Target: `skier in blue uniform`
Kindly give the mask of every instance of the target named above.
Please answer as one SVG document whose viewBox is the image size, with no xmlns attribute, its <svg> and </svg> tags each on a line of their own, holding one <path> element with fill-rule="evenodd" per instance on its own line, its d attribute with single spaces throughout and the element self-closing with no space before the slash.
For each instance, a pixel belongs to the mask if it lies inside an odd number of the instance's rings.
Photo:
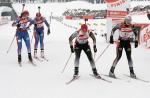
<svg viewBox="0 0 150 98">
<path fill-rule="evenodd" d="M 17 52 L 18 50 L 18 63 L 21 63 L 22 59 L 21 58 L 22 42 L 22 38 L 23 39 L 25 43 L 27 48 L 29 61 L 32 62 L 31 48 L 30 43 L 30 38 L 28 32 L 29 26 L 27 24 L 33 21 L 31 20 L 33 19 L 29 18 L 29 12 L 28 11 L 24 11 L 20 14 L 22 15 L 18 17 L 15 22 L 13 22 L 12 26 L 16 26 L 17 27 L 16 32 L 16 37 L 18 48 Z"/>
<path fill-rule="evenodd" d="M 44 41 L 43 43 L 44 37 L 44 24 L 42 23 L 45 23 L 48 29 L 47 34 L 48 36 L 50 33 L 50 29 L 49 24 L 45 18 L 43 17 L 42 16 L 40 12 L 36 13 L 36 16 L 33 21 L 34 27 L 34 36 L 35 40 L 34 49 L 34 58 L 37 58 L 37 52 L 38 44 L 40 41 L 40 46 L 41 52 L 40 53 L 42 58 L 46 57 L 44 55 Z"/>
</svg>

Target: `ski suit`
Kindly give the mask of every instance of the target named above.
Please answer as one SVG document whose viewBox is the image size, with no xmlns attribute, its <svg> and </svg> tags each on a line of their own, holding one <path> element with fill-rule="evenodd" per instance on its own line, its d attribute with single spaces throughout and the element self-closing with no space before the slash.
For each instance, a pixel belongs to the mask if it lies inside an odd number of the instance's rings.
<svg viewBox="0 0 150 98">
<path fill-rule="evenodd" d="M 133 70 L 133 63 L 131 55 L 131 49 L 130 38 L 134 32 L 136 39 L 137 37 L 137 31 L 134 27 L 134 25 L 130 24 L 128 24 L 128 25 L 123 22 L 123 23 L 117 25 L 112 29 L 112 33 L 114 33 L 118 28 L 120 32 L 119 31 L 119 36 L 118 43 L 116 49 L 116 55 L 117 55 L 112 65 L 112 67 L 113 67 L 115 68 L 122 55 L 123 48 L 125 50 L 129 66 L 130 70 Z"/>
<path fill-rule="evenodd" d="M 44 50 L 44 42 L 43 44 L 44 36 L 44 24 L 43 24 L 44 22 L 49 29 L 49 25 L 46 19 L 42 17 L 39 19 L 35 18 L 33 22 L 34 24 L 34 36 L 35 40 L 34 49 L 37 50 L 39 41 L 40 41 L 40 46 L 41 50 Z"/>
<path fill-rule="evenodd" d="M 69 41 L 70 45 L 74 45 L 73 44 L 72 42 L 74 38 L 76 38 L 75 41 L 74 49 L 75 53 L 75 59 L 74 63 L 75 67 L 75 74 L 78 74 L 79 61 L 81 52 L 83 50 L 87 56 L 91 66 L 94 74 L 97 74 L 97 72 L 94 60 L 92 54 L 89 44 L 88 40 L 90 36 L 93 40 L 93 44 L 96 45 L 96 39 L 93 33 L 88 30 L 85 34 L 85 31 L 83 34 L 82 30 L 78 30 L 80 31 L 77 31 L 70 36 Z"/>
<path fill-rule="evenodd" d="M 18 55 L 21 55 L 22 43 L 22 39 L 23 39 L 26 45 L 28 53 L 31 53 L 30 38 L 28 32 L 28 26 L 27 25 L 29 21 L 31 24 L 32 20 L 33 19 L 31 19 L 27 17 L 28 18 L 24 18 L 18 17 L 20 18 L 17 18 L 15 22 L 14 21 L 12 25 L 15 26 L 13 25 L 17 26 L 16 33 L 16 38 L 18 47 L 17 51 L 18 49 Z"/>
</svg>

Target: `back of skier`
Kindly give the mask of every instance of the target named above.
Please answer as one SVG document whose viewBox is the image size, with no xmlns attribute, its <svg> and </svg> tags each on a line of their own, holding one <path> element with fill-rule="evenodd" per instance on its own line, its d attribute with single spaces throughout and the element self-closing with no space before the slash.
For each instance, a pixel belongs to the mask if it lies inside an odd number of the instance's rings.
<svg viewBox="0 0 150 98">
<path fill-rule="evenodd" d="M 116 78 L 115 73 L 114 75 L 114 70 L 116 66 L 122 55 L 123 48 L 125 50 L 129 66 L 130 71 L 130 75 L 132 78 L 136 78 L 136 76 L 133 69 L 133 62 L 131 56 L 131 49 L 130 38 L 133 33 L 134 33 L 136 38 L 135 39 L 135 48 L 138 47 L 137 34 L 137 30 L 135 29 L 133 24 L 131 24 L 132 19 L 131 18 L 130 16 L 126 16 L 124 20 L 125 21 L 120 24 L 117 24 L 112 30 L 110 38 L 110 43 L 112 44 L 114 43 L 113 36 L 114 32 L 118 29 L 120 31 L 119 34 L 119 38 L 117 42 L 117 46 L 116 49 L 117 55 L 114 61 L 110 70 L 109 75 L 111 77 Z"/>
<path fill-rule="evenodd" d="M 31 50 L 30 41 L 29 35 L 28 32 L 29 27 L 26 25 L 30 22 L 32 22 L 32 21 L 29 17 L 29 12 L 27 11 L 23 11 L 21 14 L 21 16 L 17 18 L 15 22 L 13 22 L 12 26 L 17 26 L 16 33 L 16 38 L 18 47 L 17 52 L 18 50 L 18 63 L 21 63 L 22 59 L 21 57 L 22 43 L 22 39 L 23 39 L 25 43 L 27 48 L 29 61 L 32 62 Z"/>
<path fill-rule="evenodd" d="M 79 62 L 81 51 L 83 50 L 87 56 L 89 61 L 90 61 L 90 62 L 92 69 L 93 73 L 95 76 L 100 78 L 100 76 L 97 71 L 94 60 L 92 54 L 89 44 L 88 40 L 90 36 L 93 40 L 93 44 L 94 52 L 97 52 L 96 43 L 96 39 L 93 33 L 89 31 L 87 26 L 88 25 L 84 24 L 82 26 L 81 24 L 81 29 L 78 31 L 77 31 L 70 36 L 69 39 L 70 48 L 72 53 L 76 52 L 75 53 L 75 59 L 74 63 L 75 65 L 74 69 L 74 73 L 73 77 L 77 77 L 79 72 Z M 75 42 L 73 45 L 73 40 L 75 37 Z"/>
</svg>

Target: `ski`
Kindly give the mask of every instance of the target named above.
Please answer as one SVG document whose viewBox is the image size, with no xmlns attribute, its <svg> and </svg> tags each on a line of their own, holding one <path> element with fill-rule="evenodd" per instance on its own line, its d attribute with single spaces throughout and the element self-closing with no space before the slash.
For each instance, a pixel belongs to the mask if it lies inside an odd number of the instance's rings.
<svg viewBox="0 0 150 98">
<path fill-rule="evenodd" d="M 42 59 L 48 62 L 50 60 L 45 57 L 41 57 Z"/>
<path fill-rule="evenodd" d="M 132 79 L 138 80 L 146 83 L 149 83 L 149 81 L 136 77 L 137 78 L 133 78 L 130 76 L 125 74 L 123 75 Z"/>
<path fill-rule="evenodd" d="M 39 61 L 42 62 L 44 61 L 38 57 L 34 57 L 34 59 Z"/>
<path fill-rule="evenodd" d="M 102 80 L 109 83 L 112 83 L 112 81 L 106 79 L 101 77 L 102 78 L 98 78 L 96 77 L 92 74 L 89 75 L 93 77 L 94 77 L 94 78 Z"/>
<path fill-rule="evenodd" d="M 22 63 L 20 62 L 18 62 L 19 66 L 22 67 Z"/>
<path fill-rule="evenodd" d="M 66 82 L 67 85 L 78 79 L 79 79 L 80 76 L 78 76 L 74 78 L 74 76 L 70 81 Z"/>
<path fill-rule="evenodd" d="M 29 63 L 30 64 L 34 66 L 38 66 L 32 61 L 32 63 L 30 60 Z"/>
<path fill-rule="evenodd" d="M 101 74 L 101 75 L 114 79 L 121 79 L 117 77 L 110 77 L 110 76 L 105 74 Z"/>
</svg>

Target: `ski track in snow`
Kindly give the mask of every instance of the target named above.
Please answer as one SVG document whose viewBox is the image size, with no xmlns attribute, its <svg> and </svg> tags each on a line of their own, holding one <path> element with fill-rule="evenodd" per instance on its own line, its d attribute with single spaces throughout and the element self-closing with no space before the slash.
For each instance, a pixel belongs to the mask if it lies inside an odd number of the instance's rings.
<svg viewBox="0 0 150 98">
<path fill-rule="evenodd" d="M 45 35 L 45 54 L 49 61 L 49 62 L 44 61 L 42 62 L 35 61 L 38 66 L 34 67 L 30 64 L 26 63 L 28 62 L 26 47 L 23 41 L 22 57 L 23 63 L 21 68 L 17 63 L 17 48 L 15 40 L 12 47 L 8 55 L 6 52 L 15 32 L 15 28 L 11 27 L 11 23 L 4 25 L 0 26 L 0 58 L 0 98 L 148 98 L 150 97 L 149 93 L 150 89 L 150 83 L 146 83 L 126 77 L 124 74 L 129 74 L 128 65 L 126 57 L 124 51 L 121 59 L 117 66 L 115 71 L 116 75 L 119 79 L 112 79 L 101 75 L 105 78 L 113 82 L 110 84 L 105 82 L 101 80 L 95 79 L 88 74 L 92 73 L 90 65 L 87 58 L 83 52 L 80 61 L 80 78 L 69 85 L 66 85 L 65 82 L 72 78 L 74 66 L 73 67 L 74 61 L 74 54 L 66 67 L 65 73 L 61 74 L 61 70 L 63 69 L 65 62 L 70 54 L 70 50 L 68 42 L 68 38 L 74 31 L 74 29 L 68 28 L 59 23 L 52 19 L 51 29 L 51 33 L 50 37 Z M 137 77 L 142 78 L 140 79 L 150 80 L 150 65 L 149 67 L 150 51 L 140 46 L 137 49 L 133 48 L 132 53 L 133 60 L 134 64 L 135 74 L 136 72 Z M 115 45 L 111 45 L 108 49 L 96 64 L 98 71 L 102 74 L 108 74 L 110 68 L 112 63 L 116 56 Z M 103 50 L 107 45 L 104 41 L 104 39 L 100 40 L 98 35 L 97 37 L 98 40 L 97 45 L 98 51 L 95 57 L 98 57 Z M 72 23 L 69 21 L 70 24 L 74 26 L 76 21 Z M 32 37 L 32 31 L 29 36 Z M 33 51 L 33 42 L 32 44 L 32 53 Z M 46 28 L 45 31 L 46 34 Z"/>
</svg>

